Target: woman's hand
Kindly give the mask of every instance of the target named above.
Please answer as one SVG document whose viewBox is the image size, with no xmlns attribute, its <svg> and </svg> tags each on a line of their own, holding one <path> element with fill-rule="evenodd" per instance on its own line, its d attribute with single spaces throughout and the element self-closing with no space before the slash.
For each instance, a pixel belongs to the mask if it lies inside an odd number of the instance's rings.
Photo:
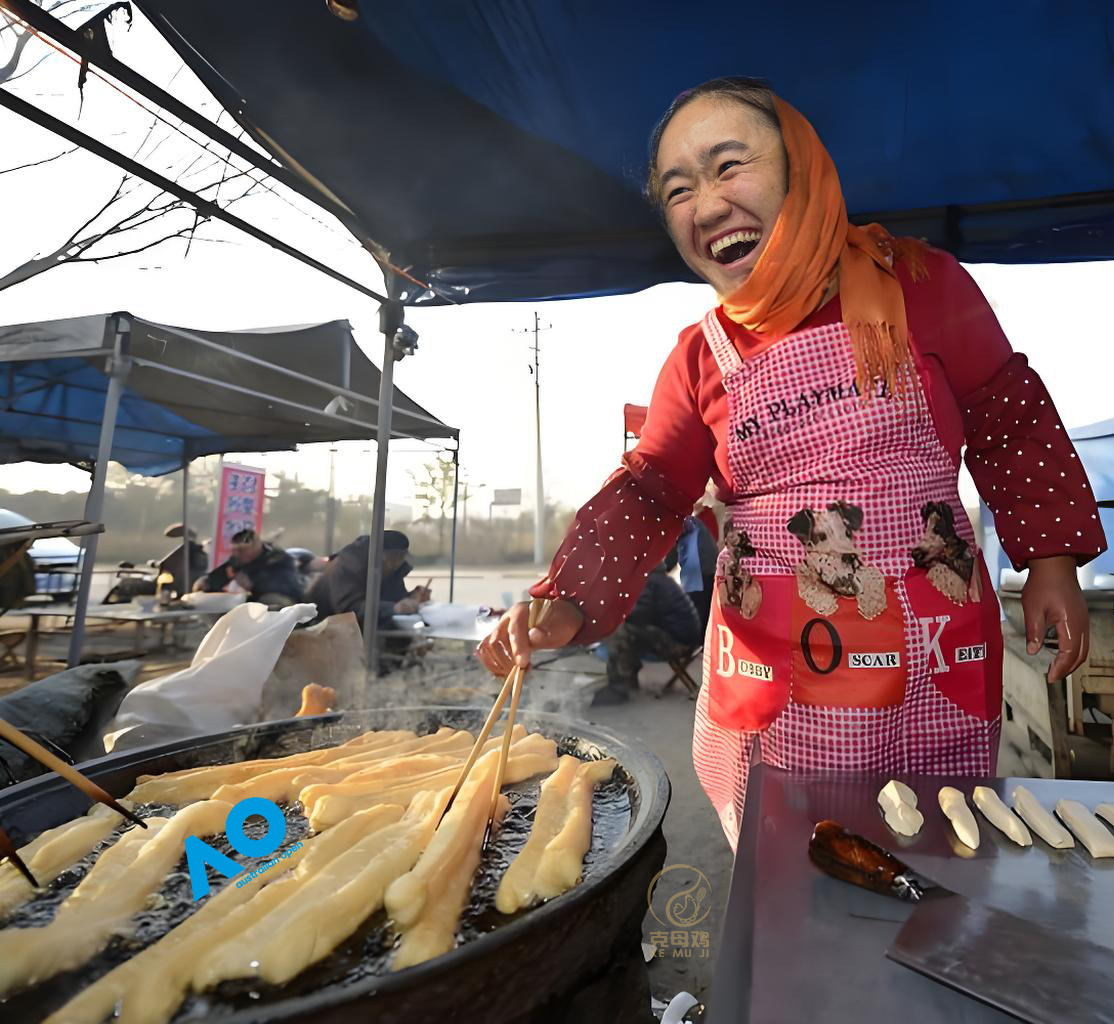
<svg viewBox="0 0 1114 1024">
<path fill-rule="evenodd" d="M 552 602 L 543 624 L 532 629 L 528 629 L 529 602 L 516 603 L 504 614 L 490 634 L 477 647 L 476 656 L 496 676 L 507 676 L 516 665 L 524 668 L 529 665 L 533 650 L 558 648 L 567 645 L 582 627 L 584 617 L 579 608 L 571 602 L 559 599 Z"/>
<path fill-rule="evenodd" d="M 1087 605 L 1078 583 L 1075 558 L 1071 556 L 1055 556 L 1031 560 L 1028 564 L 1029 574 L 1022 593 L 1022 605 L 1026 627 L 1028 653 L 1033 656 L 1041 649 L 1046 632 L 1051 626 L 1056 628 L 1059 651 L 1049 671 L 1048 682 L 1054 682 L 1066 677 L 1087 659 L 1089 648 L 1089 617 Z"/>
</svg>

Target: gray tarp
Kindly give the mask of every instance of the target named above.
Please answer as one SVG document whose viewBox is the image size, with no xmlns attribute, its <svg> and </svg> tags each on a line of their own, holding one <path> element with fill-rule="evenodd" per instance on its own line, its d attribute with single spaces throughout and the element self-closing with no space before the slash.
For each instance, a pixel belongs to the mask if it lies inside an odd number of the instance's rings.
<svg viewBox="0 0 1114 1024">
<path fill-rule="evenodd" d="M 108 382 L 106 359 L 114 345 L 116 317 L 131 328 L 126 348 L 132 364 L 122 389 L 111 457 L 133 471 L 153 476 L 180 468 L 189 459 L 213 453 L 291 449 L 298 443 L 375 438 L 380 371 L 358 348 L 347 320 L 298 327 L 234 332 L 194 331 L 152 323 L 123 313 L 0 327 L 0 461 L 78 462 L 95 459 Z M 458 434 L 395 388 L 391 435 L 419 438 L 455 438 Z"/>
</svg>

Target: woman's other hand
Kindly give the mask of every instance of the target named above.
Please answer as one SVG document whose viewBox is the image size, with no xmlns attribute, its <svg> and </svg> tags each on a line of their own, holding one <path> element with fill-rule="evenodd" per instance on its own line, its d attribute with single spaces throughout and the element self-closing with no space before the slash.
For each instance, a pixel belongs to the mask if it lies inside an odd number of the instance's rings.
<svg viewBox="0 0 1114 1024">
<path fill-rule="evenodd" d="M 1078 583 L 1075 558 L 1071 556 L 1056 556 L 1031 560 L 1028 564 L 1029 574 L 1022 593 L 1022 604 L 1026 626 L 1027 650 L 1030 655 L 1038 654 L 1049 628 L 1055 627 L 1058 640 L 1058 653 L 1049 671 L 1048 680 L 1054 682 L 1066 677 L 1086 660 L 1089 652 L 1089 617 L 1087 605 Z"/>
<path fill-rule="evenodd" d="M 575 604 L 564 600 L 555 600 L 551 604 L 543 624 L 532 629 L 528 628 L 529 602 L 516 603 L 504 614 L 490 634 L 477 647 L 476 656 L 496 676 L 507 676 L 515 665 L 527 668 L 533 650 L 559 648 L 568 644 L 579 631 L 583 623 L 583 614 Z"/>
</svg>

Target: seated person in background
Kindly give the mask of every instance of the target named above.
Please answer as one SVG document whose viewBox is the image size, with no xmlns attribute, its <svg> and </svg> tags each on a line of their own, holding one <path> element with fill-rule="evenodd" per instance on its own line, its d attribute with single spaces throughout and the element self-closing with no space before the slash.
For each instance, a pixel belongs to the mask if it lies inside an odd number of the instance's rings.
<svg viewBox="0 0 1114 1024">
<path fill-rule="evenodd" d="M 293 558 L 283 549 L 262 541 L 251 528 L 233 534 L 230 558 L 199 579 L 193 586 L 193 591 L 210 592 L 223 591 L 233 580 L 249 594 L 249 600 L 272 606 L 284 607 L 303 601 L 302 586 Z"/>
<path fill-rule="evenodd" d="M 651 655 L 656 659 L 667 661 L 685 656 L 701 644 L 701 632 L 698 612 L 691 599 L 668 574 L 677 563 L 675 550 L 650 573 L 642 592 L 628 617 L 606 641 L 608 651 L 607 666 L 608 683 L 594 696 L 593 705 L 617 704 L 628 701 L 631 693 L 638 689 L 638 676 L 644 656 Z"/>
<path fill-rule="evenodd" d="M 351 611 L 355 613 L 362 629 L 364 622 L 370 537 L 362 534 L 330 558 L 311 588 L 307 599 L 317 605 L 320 618 Z M 413 568 L 406 560 L 410 546 L 407 536 L 399 531 L 385 530 L 384 535 L 384 548 L 378 619 L 380 627 L 390 627 L 392 616 L 399 614 L 415 614 L 422 604 L 430 600 L 431 590 L 427 587 L 406 588 L 405 579 Z"/>
<path fill-rule="evenodd" d="M 208 556 L 203 545 L 197 541 L 195 531 L 189 527 L 189 579 L 184 586 L 182 582 L 183 558 L 182 544 L 175 548 L 163 557 L 158 563 L 157 567 L 160 573 L 168 573 L 174 577 L 172 588 L 179 595 L 188 592 L 199 578 L 207 574 L 208 564 Z M 182 524 L 178 523 L 168 527 L 163 535 L 169 538 L 182 538 Z"/>
</svg>

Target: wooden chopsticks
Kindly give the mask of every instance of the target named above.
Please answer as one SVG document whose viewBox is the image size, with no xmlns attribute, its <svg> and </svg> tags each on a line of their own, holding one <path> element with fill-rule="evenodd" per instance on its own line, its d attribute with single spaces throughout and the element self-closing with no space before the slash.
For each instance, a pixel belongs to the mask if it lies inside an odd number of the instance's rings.
<svg viewBox="0 0 1114 1024">
<path fill-rule="evenodd" d="M 34 888 L 39 888 L 38 882 L 24 861 L 20 858 L 12 841 L 5 831 L 0 827 L 0 861 L 6 856 L 11 862 L 26 878 Z"/>
<path fill-rule="evenodd" d="M 516 665 L 507 676 L 488 716 L 459 775 L 441 816 L 441 821 L 447 815 L 481 752 L 509 696 L 511 703 L 504 732 L 498 767 L 486 826 L 481 849 L 485 849 L 489 840 L 498 804 L 498 798 L 504 779 L 514 723 L 524 678 L 527 670 Z M 543 622 L 551 604 L 549 600 L 535 599 L 530 604 L 528 626 L 532 629 Z"/>
<path fill-rule="evenodd" d="M 525 676 L 527 669 L 517 667 L 512 673 L 513 681 L 511 693 L 511 702 L 506 723 L 495 782 L 492 793 L 487 821 L 480 851 L 486 850 L 493 830 L 500 792 L 503 784 L 511 742 L 511 736 Z M 535 626 L 541 623 L 549 609 L 550 602 L 536 599 L 531 602 L 528 620 L 528 628 L 532 630 Z"/>
<path fill-rule="evenodd" d="M 103 803 L 144 829 L 148 827 L 145 822 L 120 804 L 98 785 L 6 721 L 0 718 L 0 738 L 7 741 L 46 767 L 56 772 L 95 801 Z M 9 838 L 4 834 L 0 839 L 0 857 L 6 856 L 37 886 L 30 872 L 18 857 Z"/>
</svg>

